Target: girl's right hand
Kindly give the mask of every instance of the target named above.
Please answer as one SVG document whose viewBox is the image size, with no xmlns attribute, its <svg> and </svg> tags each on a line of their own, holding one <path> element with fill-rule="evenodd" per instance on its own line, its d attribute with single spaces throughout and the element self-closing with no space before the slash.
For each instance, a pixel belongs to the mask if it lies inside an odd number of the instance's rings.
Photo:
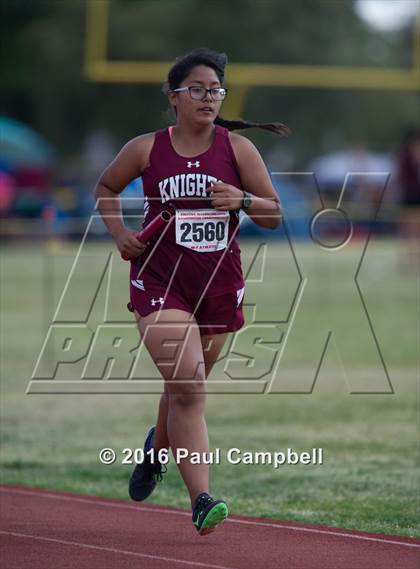
<svg viewBox="0 0 420 569">
<path fill-rule="evenodd" d="M 147 244 L 141 242 L 136 238 L 136 233 L 126 229 L 118 235 L 115 240 L 122 257 L 125 259 L 133 259 L 139 257 L 145 250 L 147 248 Z"/>
</svg>

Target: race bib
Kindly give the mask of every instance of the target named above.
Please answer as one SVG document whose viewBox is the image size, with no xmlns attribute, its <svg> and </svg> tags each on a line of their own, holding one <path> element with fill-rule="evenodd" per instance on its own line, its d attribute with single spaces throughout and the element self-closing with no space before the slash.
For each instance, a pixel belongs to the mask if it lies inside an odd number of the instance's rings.
<svg viewBox="0 0 420 569">
<path fill-rule="evenodd" d="M 229 211 L 219 211 L 212 209 L 198 209 L 190 210 L 186 209 L 176 210 L 175 228 L 177 244 L 199 252 L 213 252 L 227 248 L 229 220 Z"/>
</svg>

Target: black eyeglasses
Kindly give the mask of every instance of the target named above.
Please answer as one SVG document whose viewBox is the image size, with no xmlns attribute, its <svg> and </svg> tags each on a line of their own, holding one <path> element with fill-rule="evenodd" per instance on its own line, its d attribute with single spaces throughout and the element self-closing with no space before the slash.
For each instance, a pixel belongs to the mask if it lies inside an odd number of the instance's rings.
<svg viewBox="0 0 420 569">
<path fill-rule="evenodd" d="M 213 100 L 220 101 L 224 99 L 227 93 L 227 88 L 215 88 L 207 89 L 203 87 L 199 86 L 188 86 L 190 87 L 185 87 L 174 89 L 173 92 L 183 92 L 188 90 L 191 98 L 195 100 L 204 100 L 209 92 Z"/>
</svg>

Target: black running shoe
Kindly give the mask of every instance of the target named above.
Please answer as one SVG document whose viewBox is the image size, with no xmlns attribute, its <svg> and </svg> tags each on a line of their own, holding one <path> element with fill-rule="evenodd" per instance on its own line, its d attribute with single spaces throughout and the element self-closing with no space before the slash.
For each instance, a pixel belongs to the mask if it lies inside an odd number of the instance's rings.
<svg viewBox="0 0 420 569">
<path fill-rule="evenodd" d="M 155 427 L 152 427 L 149 431 L 144 444 L 144 461 L 141 463 L 136 465 L 129 481 L 129 494 L 132 499 L 136 501 L 142 501 L 149 497 L 153 491 L 158 481 L 162 481 L 162 475 L 167 471 L 166 466 L 159 462 L 156 456 L 154 458 L 154 463 L 151 462 L 151 457 L 146 454 L 152 447 Z"/>
<path fill-rule="evenodd" d="M 192 517 L 192 520 L 197 530 L 200 535 L 206 535 L 214 531 L 218 525 L 226 519 L 228 515 L 228 508 L 226 503 L 222 500 L 214 500 L 208 493 L 201 493 L 196 499 L 194 505 Z"/>
</svg>

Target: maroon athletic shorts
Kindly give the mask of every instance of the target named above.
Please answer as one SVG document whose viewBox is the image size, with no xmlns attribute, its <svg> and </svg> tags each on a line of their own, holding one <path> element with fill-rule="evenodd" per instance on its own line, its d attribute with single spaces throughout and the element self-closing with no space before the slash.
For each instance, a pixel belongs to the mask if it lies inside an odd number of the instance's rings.
<svg viewBox="0 0 420 569">
<path fill-rule="evenodd" d="M 194 315 L 202 335 L 211 335 L 236 331 L 244 325 L 243 305 L 244 287 L 236 291 L 224 293 L 214 296 L 205 296 L 200 300 L 200 296 L 195 298 L 187 297 L 182 292 L 173 286 L 167 290 L 159 281 L 147 274 L 143 274 L 141 279 L 137 278 L 139 269 L 132 262 L 130 274 L 130 302 L 128 307 L 131 312 L 135 310 L 143 317 L 162 309 L 178 309 L 186 311 Z"/>
</svg>

